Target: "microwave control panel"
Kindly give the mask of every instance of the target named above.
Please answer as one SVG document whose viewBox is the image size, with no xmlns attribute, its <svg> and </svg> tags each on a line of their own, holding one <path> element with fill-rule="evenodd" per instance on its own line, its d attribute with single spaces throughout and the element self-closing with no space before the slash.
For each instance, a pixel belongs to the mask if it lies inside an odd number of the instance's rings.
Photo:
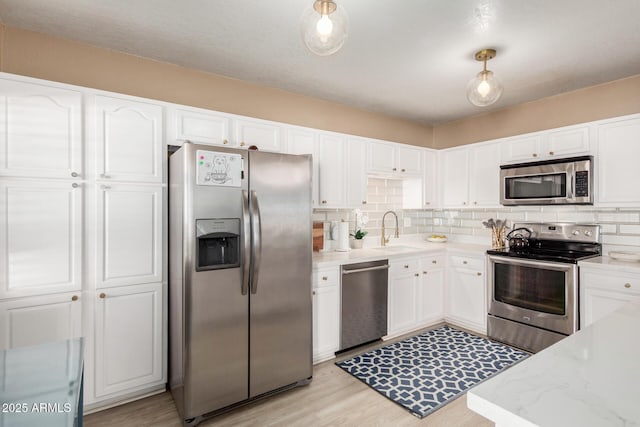
<svg viewBox="0 0 640 427">
<path fill-rule="evenodd" d="M 575 197 L 589 197 L 589 171 L 575 171 Z"/>
</svg>

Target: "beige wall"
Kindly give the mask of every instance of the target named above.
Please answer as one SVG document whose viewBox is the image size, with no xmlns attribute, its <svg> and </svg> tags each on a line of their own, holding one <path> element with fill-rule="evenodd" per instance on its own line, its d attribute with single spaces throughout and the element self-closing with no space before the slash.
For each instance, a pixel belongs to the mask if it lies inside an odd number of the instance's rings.
<svg viewBox="0 0 640 427">
<path fill-rule="evenodd" d="M 631 77 L 562 94 L 518 105 L 493 112 L 443 124 L 435 127 L 433 144 L 433 148 L 445 148 L 563 126 L 640 112 L 640 75 Z"/>
<path fill-rule="evenodd" d="M 6 25 L 3 42 L 4 61 L 0 64 L 0 70 L 11 73 L 171 102 L 309 127 L 423 146 L 431 146 L 433 131 L 431 127 L 322 100 L 279 90 L 169 64 L 20 29 Z"/>
<path fill-rule="evenodd" d="M 635 76 L 447 123 L 432 127 L 347 106 L 186 68 L 7 26 L 0 24 L 0 70 L 6 72 L 205 108 L 327 130 L 436 148 L 444 148 L 616 116 L 640 112 L 640 75 Z"/>
</svg>

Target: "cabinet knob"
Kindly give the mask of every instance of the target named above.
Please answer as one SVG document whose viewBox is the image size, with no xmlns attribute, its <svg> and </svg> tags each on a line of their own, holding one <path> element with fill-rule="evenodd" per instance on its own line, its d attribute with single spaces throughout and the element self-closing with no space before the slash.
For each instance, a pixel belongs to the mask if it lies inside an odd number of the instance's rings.
<svg viewBox="0 0 640 427">
<path fill-rule="evenodd" d="M 465 201 L 462 202 L 463 205 L 467 205 L 467 202 Z"/>
<path fill-rule="evenodd" d="M 76 188 L 80 187 L 80 184 L 76 183 L 72 183 L 72 188 Z"/>
<path fill-rule="evenodd" d="M 538 156 L 538 154 L 537 153 L 533 153 L 532 156 L 533 158 L 534 156 L 534 158 Z"/>
<path fill-rule="evenodd" d="M 428 205 L 426 206 L 430 205 L 430 202 L 426 202 L 425 205 Z"/>
<path fill-rule="evenodd" d="M 78 296 L 77 295 L 73 295 L 71 299 L 72 301 L 76 301 L 78 300 Z"/>
<path fill-rule="evenodd" d="M 423 271 L 423 275 L 427 275 L 429 273 L 427 271 Z"/>
<path fill-rule="evenodd" d="M 312 291 L 312 295 L 316 295 L 316 291 Z"/>
<path fill-rule="evenodd" d="M 481 272 L 477 272 L 477 276 L 481 276 L 483 274 Z"/>
<path fill-rule="evenodd" d="M 105 179 L 109 179 L 112 177 L 106 174 L 100 174 L 100 178 Z"/>
<path fill-rule="evenodd" d="M 415 277 L 419 277 L 419 273 L 415 273 L 414 275 Z"/>
<path fill-rule="evenodd" d="M 631 286 L 631 284 L 629 283 L 625 283 L 624 287 L 626 288 L 630 288 Z"/>
<path fill-rule="evenodd" d="M 76 172 L 71 172 L 71 177 L 75 177 L 74 178 L 79 176 L 80 175 Z"/>
<path fill-rule="evenodd" d="M 403 169 L 401 169 L 401 172 L 405 172 L 406 171 L 403 167 Z"/>
<path fill-rule="evenodd" d="M 553 156 L 555 154 L 554 151 L 549 151 L 549 155 Z"/>
<path fill-rule="evenodd" d="M 104 293 L 100 293 L 99 298 L 103 299 L 106 298 L 106 294 Z"/>
<path fill-rule="evenodd" d="M 240 145 L 241 146 L 245 146 L 245 142 L 241 142 Z"/>
<path fill-rule="evenodd" d="M 106 190 L 111 189 L 111 186 L 103 185 L 102 185 L 99 187 L 103 190 Z"/>
<path fill-rule="evenodd" d="M 437 264 L 437 260 L 432 260 L 432 262 L 431 260 L 432 264 Z"/>
<path fill-rule="evenodd" d="M 467 264 L 469 263 L 465 260 L 464 259 L 463 264 L 467 265 L 465 264 Z"/>
<path fill-rule="evenodd" d="M 225 145 L 229 143 L 230 142 L 226 139 L 224 139 L 223 141 L 223 145 L 224 143 Z"/>
<path fill-rule="evenodd" d="M 362 201 L 362 204 L 365 205 L 367 204 L 367 201 Z"/>
<path fill-rule="evenodd" d="M 404 268 L 407 269 L 409 268 L 409 265 L 404 265 Z"/>
<path fill-rule="evenodd" d="M 328 202 L 326 200 L 322 200 L 321 202 L 322 204 L 326 204 Z"/>
<path fill-rule="evenodd" d="M 477 201 L 474 201 L 473 204 L 476 205 L 477 205 Z"/>
<path fill-rule="evenodd" d="M 322 279 L 323 281 L 327 281 L 328 279 L 328 277 L 327 276 L 323 276 Z"/>
<path fill-rule="evenodd" d="M 394 168 L 391 169 L 395 172 L 396 170 L 397 172 L 397 168 L 394 167 Z"/>
</svg>

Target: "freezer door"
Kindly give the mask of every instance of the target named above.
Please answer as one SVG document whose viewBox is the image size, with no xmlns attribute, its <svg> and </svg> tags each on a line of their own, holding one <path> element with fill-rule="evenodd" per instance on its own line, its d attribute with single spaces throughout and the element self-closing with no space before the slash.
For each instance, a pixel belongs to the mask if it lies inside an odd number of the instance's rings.
<svg viewBox="0 0 640 427">
<path fill-rule="evenodd" d="M 234 263 L 218 269 L 198 268 L 198 235 L 213 230 L 240 233 L 239 245 L 244 246 L 245 229 L 243 225 L 243 197 L 249 187 L 245 178 L 240 186 L 223 186 L 197 185 L 196 165 L 198 149 L 233 153 L 233 150 L 188 144 L 186 187 L 187 219 L 184 230 L 185 266 L 186 271 L 184 316 L 185 326 L 185 377 L 184 381 L 185 405 L 185 418 L 201 415 L 248 399 L 248 345 L 249 341 L 248 330 L 248 293 L 243 295 L 243 268 L 247 255 L 242 247 L 240 251 L 240 266 Z"/>
<path fill-rule="evenodd" d="M 252 239 L 253 249 L 250 294 L 250 398 L 312 377 L 312 321 L 311 278 L 312 258 L 311 183 L 311 156 L 297 156 L 249 151 L 249 189 L 252 220 Z"/>
</svg>

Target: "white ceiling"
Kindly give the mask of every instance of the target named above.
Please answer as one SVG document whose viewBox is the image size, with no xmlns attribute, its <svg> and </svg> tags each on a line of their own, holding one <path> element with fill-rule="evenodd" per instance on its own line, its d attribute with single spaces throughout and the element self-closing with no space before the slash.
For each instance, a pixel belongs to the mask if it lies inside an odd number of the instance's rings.
<svg viewBox="0 0 640 427">
<path fill-rule="evenodd" d="M 305 50 L 300 37 L 300 16 L 312 0 L 0 0 L 0 17 L 5 24 L 100 46 L 358 107 L 432 125 L 557 94 L 640 73 L 640 0 L 335 0 L 348 11 L 350 22 L 349 37 L 343 49 L 333 56 L 318 57 Z M 493 106 L 482 109 L 469 104 L 465 95 L 466 84 L 483 66 L 472 57 L 476 51 L 486 47 L 496 48 L 499 54 L 487 64 L 502 80 L 505 88 L 502 98 Z"/>
</svg>

